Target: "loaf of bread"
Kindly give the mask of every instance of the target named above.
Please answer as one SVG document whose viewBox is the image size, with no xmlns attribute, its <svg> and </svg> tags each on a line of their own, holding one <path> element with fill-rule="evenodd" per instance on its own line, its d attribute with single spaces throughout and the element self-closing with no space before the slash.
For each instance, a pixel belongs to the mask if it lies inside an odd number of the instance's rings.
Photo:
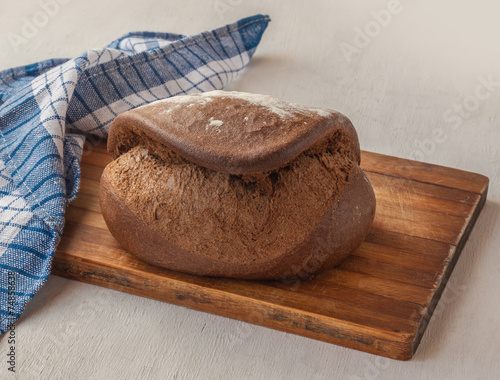
<svg viewBox="0 0 500 380">
<path fill-rule="evenodd" d="M 268 96 L 236 92 L 214 91 L 200 94 L 180 96 L 158 101 L 122 114 L 112 124 L 108 140 L 108 150 L 114 160 L 106 167 L 101 179 L 101 210 L 110 231 L 126 250 L 152 265 L 193 274 L 250 279 L 283 279 L 293 277 L 306 277 L 336 265 L 359 246 L 369 231 L 375 212 L 375 198 L 370 182 L 359 166 L 360 150 L 357 135 L 350 121 L 340 113 L 281 101 Z"/>
</svg>

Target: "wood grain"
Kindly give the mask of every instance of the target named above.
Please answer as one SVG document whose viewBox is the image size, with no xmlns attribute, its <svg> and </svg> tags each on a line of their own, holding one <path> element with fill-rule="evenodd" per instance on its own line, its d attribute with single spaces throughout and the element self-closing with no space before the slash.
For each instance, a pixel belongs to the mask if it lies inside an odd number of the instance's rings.
<svg viewBox="0 0 500 380">
<path fill-rule="evenodd" d="M 396 359 L 407 360 L 413 356 L 458 257 L 486 199 L 488 179 L 482 175 L 363 151 L 362 166 L 372 181 L 377 199 L 377 213 L 371 232 L 361 247 L 338 267 L 307 280 L 265 281 L 261 282 L 199 277 L 153 267 L 140 261 L 122 249 L 108 231 L 99 209 L 99 177 L 102 169 L 110 160 L 102 145 L 93 147 L 83 155 L 80 194 L 68 209 L 65 230 L 54 260 L 53 274 L 107 287 L 249 322 Z"/>
</svg>

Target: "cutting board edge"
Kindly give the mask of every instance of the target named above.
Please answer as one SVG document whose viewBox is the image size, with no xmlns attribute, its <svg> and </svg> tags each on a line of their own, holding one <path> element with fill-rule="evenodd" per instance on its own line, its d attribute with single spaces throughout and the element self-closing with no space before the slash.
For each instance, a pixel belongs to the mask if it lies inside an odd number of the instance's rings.
<svg viewBox="0 0 500 380">
<path fill-rule="evenodd" d="M 415 335 L 415 339 L 412 346 L 412 352 L 411 357 L 415 354 L 436 308 L 456 265 L 468 239 L 486 202 L 489 186 L 489 179 L 485 177 L 487 181 L 483 191 L 466 226 L 455 247 L 455 251 L 451 256 L 451 258 L 441 278 L 434 294 L 430 302 L 426 312 L 422 317 L 422 321 Z"/>
<path fill-rule="evenodd" d="M 95 264 L 88 260 L 68 261 L 64 253 L 59 255 L 54 259 L 52 274 L 62 277 L 133 294 L 192 309 L 242 321 L 265 327 L 370 353 L 398 360 L 409 360 L 413 355 L 413 345 L 417 331 L 409 333 L 400 333 L 381 330 L 298 309 L 272 304 L 268 302 L 219 290 L 210 289 L 208 296 L 191 293 L 185 288 L 196 288 L 200 290 L 205 290 L 204 286 L 169 278 L 173 282 L 183 284 L 177 288 L 173 286 L 161 291 L 159 287 L 153 292 L 143 283 L 144 289 L 129 285 L 135 282 L 119 281 L 126 276 L 119 276 L 121 267 L 100 268 L 96 270 Z M 357 337 L 352 331 L 353 326 L 364 331 L 364 335 Z M 99 272 L 104 273 L 103 269 L 114 272 L 116 276 L 100 276 Z M 218 293 L 227 295 L 228 299 L 221 300 L 213 295 Z M 297 316 L 305 318 L 305 323 L 301 325 L 297 323 Z M 250 306 L 248 315 L 240 306 L 245 304 Z M 221 309 L 220 305 L 230 302 L 231 307 Z M 247 303 L 236 302 L 238 298 L 251 300 Z M 341 325 L 348 325 L 352 328 L 343 332 Z M 208 305 L 212 303 L 213 311 Z M 257 310 L 262 315 L 257 315 Z"/>
</svg>

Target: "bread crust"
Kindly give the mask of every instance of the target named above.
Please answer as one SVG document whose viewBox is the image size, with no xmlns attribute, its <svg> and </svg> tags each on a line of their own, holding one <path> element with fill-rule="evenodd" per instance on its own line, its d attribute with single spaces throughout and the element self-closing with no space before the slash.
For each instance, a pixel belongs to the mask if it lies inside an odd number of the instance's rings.
<svg viewBox="0 0 500 380">
<path fill-rule="evenodd" d="M 270 110 L 258 103 L 237 98 L 243 93 L 218 91 L 210 92 L 165 99 L 119 115 L 111 125 L 108 140 L 108 152 L 112 157 L 116 158 L 137 144 L 137 140 L 152 139 L 190 161 L 213 170 L 237 175 L 260 173 L 276 169 L 290 161 L 306 150 L 329 138 L 332 134 L 341 132 L 347 136 L 348 146 L 343 147 L 355 162 L 360 163 L 360 149 L 357 134 L 350 120 L 341 113 L 329 110 L 300 106 L 296 104 L 282 101 L 266 96 L 257 99 L 261 102 L 274 102 Z M 283 113 L 275 113 L 275 109 L 284 109 Z M 251 94 L 243 94 L 252 101 Z M 177 98 L 185 99 L 185 102 L 177 102 Z M 221 98 L 226 106 L 221 106 Z"/>
<path fill-rule="evenodd" d="M 193 274 L 248 279 L 281 279 L 309 276 L 337 265 L 346 257 L 359 247 L 370 229 L 375 213 L 375 197 L 370 182 L 359 166 L 360 153 L 358 139 L 353 126 L 346 117 L 336 112 L 302 108 L 282 102 L 276 103 L 288 112 L 296 112 L 290 117 L 295 121 L 276 119 L 273 111 L 259 106 L 251 111 L 266 115 L 259 122 L 266 121 L 267 130 L 257 129 L 249 134 L 233 130 L 239 126 L 234 123 L 227 122 L 228 132 L 219 132 L 206 128 L 205 121 L 197 119 L 187 123 L 191 133 L 180 134 L 181 123 L 172 126 L 172 120 L 179 116 L 170 109 L 177 104 L 168 100 L 128 112 L 118 117 L 112 125 L 108 145 L 109 152 L 116 159 L 138 145 L 144 145 L 150 153 L 161 157 L 158 162 L 187 162 L 230 176 L 238 176 L 238 181 L 251 182 L 268 181 L 273 174 L 279 174 L 305 155 L 316 157 L 325 151 L 332 152 L 332 157 L 344 157 L 350 164 L 341 170 L 329 167 L 339 184 L 328 202 L 328 206 L 308 228 L 303 239 L 269 255 L 252 255 L 259 242 L 258 237 L 246 245 L 247 252 L 237 252 L 241 260 L 214 255 L 209 247 L 183 249 L 156 224 L 150 222 L 140 207 L 131 207 L 145 200 L 127 199 L 128 194 L 117 187 L 117 169 L 110 164 L 102 174 L 100 196 L 101 210 L 110 231 L 125 249 L 148 263 L 161 267 Z M 190 106 L 190 112 L 199 108 L 204 112 L 224 114 L 227 120 L 232 120 L 249 106 L 245 93 L 240 100 L 233 92 L 229 102 L 223 100 L 224 93 L 203 95 L 216 99 L 200 105 L 200 95 L 192 97 L 196 106 Z M 232 236 L 239 231 L 228 231 L 227 239 L 231 243 Z M 228 104 L 242 109 L 226 112 Z M 294 209 L 289 211 L 298 214 L 309 211 Z M 262 191 L 276 191 L 271 184 Z M 184 109 L 176 109 L 181 114 L 188 112 Z M 266 134 L 266 140 L 262 142 L 261 133 Z M 293 133 L 286 134 L 291 124 Z M 222 143 L 215 139 L 222 134 Z M 170 118 L 161 117 L 170 113 Z M 183 101 L 184 106 L 191 104 Z"/>
</svg>

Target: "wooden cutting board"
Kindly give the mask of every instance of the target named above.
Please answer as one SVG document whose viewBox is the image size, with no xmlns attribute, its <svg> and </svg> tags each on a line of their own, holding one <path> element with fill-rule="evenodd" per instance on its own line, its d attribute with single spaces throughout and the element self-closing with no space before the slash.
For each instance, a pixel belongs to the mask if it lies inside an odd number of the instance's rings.
<svg viewBox="0 0 500 380">
<path fill-rule="evenodd" d="M 110 160 L 106 153 L 105 144 L 89 147 L 83 154 L 80 193 L 68 210 L 64 233 L 53 263 L 53 274 L 196 309 L 396 359 L 407 360 L 414 354 L 450 275 L 486 199 L 488 179 L 479 174 L 367 152 L 362 153 L 362 166 L 372 182 L 377 200 L 376 216 L 370 234 L 360 248 L 338 267 L 307 280 L 275 281 L 250 281 L 200 277 L 161 269 L 145 264 L 124 251 L 110 234 L 100 213 L 98 197 L 100 173 Z"/>
</svg>

